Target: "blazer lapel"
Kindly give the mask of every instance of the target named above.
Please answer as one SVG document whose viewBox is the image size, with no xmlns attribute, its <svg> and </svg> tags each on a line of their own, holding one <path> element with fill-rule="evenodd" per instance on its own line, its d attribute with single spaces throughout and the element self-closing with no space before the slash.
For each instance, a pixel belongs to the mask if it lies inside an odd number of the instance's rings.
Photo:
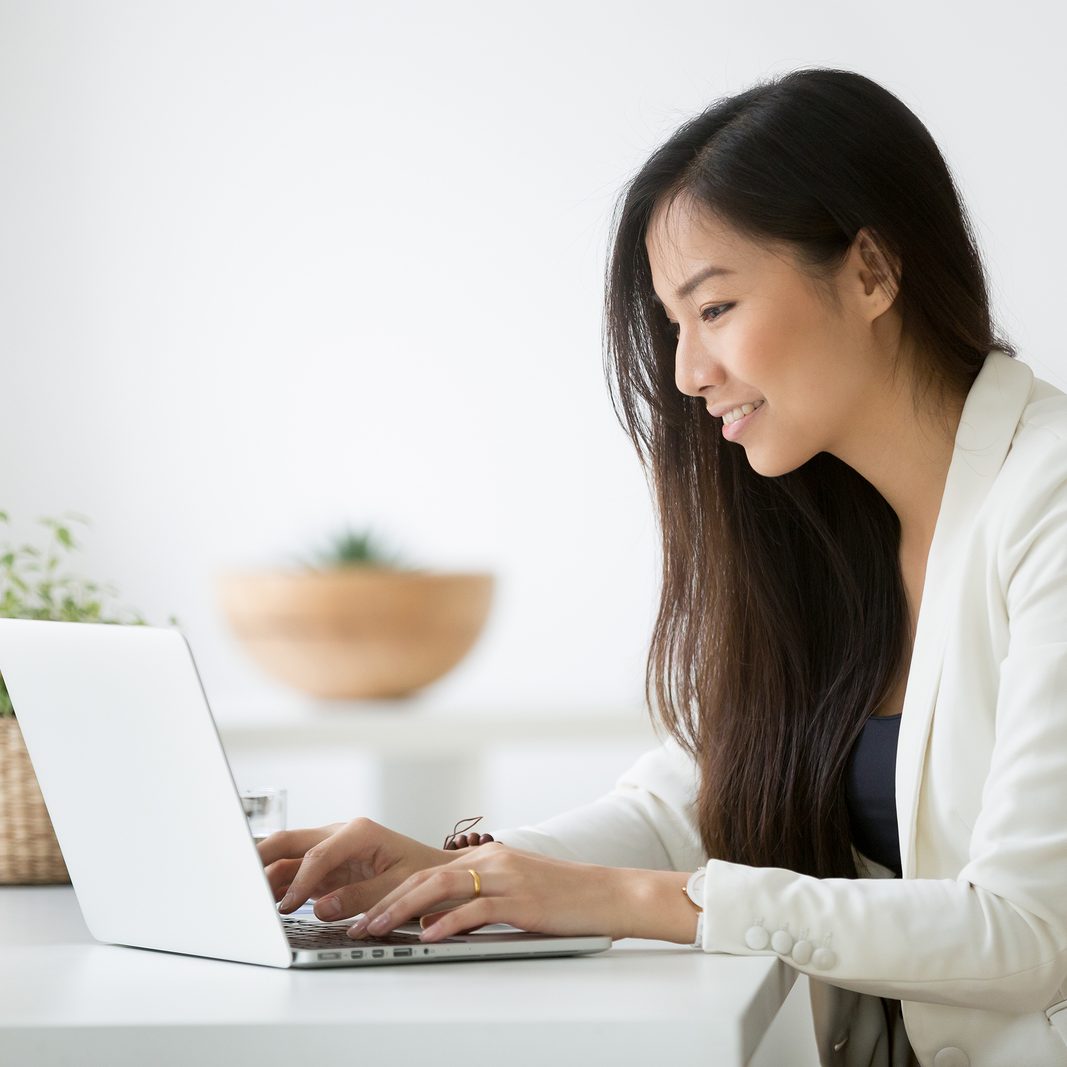
<svg viewBox="0 0 1067 1067">
<path fill-rule="evenodd" d="M 951 606 L 955 602 L 964 552 L 962 547 L 975 517 L 1007 455 L 1020 418 L 1030 395 L 1034 375 L 1030 368 L 998 349 L 991 349 L 965 400 L 928 559 L 900 726 L 895 777 L 896 799 L 903 877 L 915 877 L 915 822 L 926 749 L 943 665 Z"/>
</svg>

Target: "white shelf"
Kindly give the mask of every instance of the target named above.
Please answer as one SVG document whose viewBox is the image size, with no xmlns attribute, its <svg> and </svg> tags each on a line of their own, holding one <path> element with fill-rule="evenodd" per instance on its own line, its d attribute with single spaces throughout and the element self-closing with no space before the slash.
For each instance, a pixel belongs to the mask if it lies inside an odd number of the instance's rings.
<svg viewBox="0 0 1067 1067">
<path fill-rule="evenodd" d="M 446 705 L 426 699 L 336 702 L 281 698 L 273 701 L 212 702 L 220 737 L 236 777 L 246 786 L 285 786 L 290 792 L 290 825 L 316 825 L 364 814 L 419 840 L 439 842 L 457 819 L 484 811 L 497 829 L 507 823 L 501 812 L 512 810 L 520 823 L 554 814 L 606 792 L 631 761 L 660 742 L 642 708 L 539 708 L 502 701 L 497 705 Z M 500 759 L 509 760 L 513 776 L 499 783 Z"/>
<path fill-rule="evenodd" d="M 656 744 L 658 740 L 645 710 L 640 708 L 547 710 L 501 705 L 497 707 L 443 707 L 417 701 L 309 702 L 303 704 L 255 705 L 224 703 L 214 709 L 220 735 L 227 747 L 252 748 L 350 746 L 385 755 L 460 755 L 505 745 L 556 744 L 572 745 L 613 742 Z"/>
</svg>

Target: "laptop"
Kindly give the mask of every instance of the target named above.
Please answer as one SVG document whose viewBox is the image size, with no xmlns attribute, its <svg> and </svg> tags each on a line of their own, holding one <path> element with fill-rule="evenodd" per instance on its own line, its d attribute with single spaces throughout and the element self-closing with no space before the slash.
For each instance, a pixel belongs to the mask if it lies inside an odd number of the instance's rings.
<svg viewBox="0 0 1067 1067">
<path fill-rule="evenodd" d="M 150 626 L 0 619 L 0 667 L 89 932 L 99 942 L 276 967 L 313 968 L 572 955 L 600 952 L 611 947 L 610 936 L 553 936 L 498 924 L 429 944 L 420 943 L 418 923 L 406 924 L 384 938 L 353 941 L 344 935 L 351 921 L 320 923 L 307 907 L 285 917 L 278 912 L 187 641 L 178 630 Z"/>
</svg>

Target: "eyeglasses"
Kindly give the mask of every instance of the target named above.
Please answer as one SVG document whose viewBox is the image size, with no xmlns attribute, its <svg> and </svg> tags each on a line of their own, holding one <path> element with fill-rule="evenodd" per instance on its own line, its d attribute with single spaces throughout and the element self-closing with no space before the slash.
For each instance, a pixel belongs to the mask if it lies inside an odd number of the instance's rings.
<svg viewBox="0 0 1067 1067">
<path fill-rule="evenodd" d="M 455 825 L 452 833 L 447 836 L 442 847 L 446 850 L 458 848 L 454 843 L 455 837 L 470 830 L 482 820 L 484 816 L 475 817 L 459 820 Z"/>
</svg>

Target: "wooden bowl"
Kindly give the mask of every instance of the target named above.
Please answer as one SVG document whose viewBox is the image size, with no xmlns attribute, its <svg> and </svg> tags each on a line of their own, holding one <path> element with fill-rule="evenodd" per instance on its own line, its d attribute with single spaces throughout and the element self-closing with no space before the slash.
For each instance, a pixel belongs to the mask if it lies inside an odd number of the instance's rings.
<svg viewBox="0 0 1067 1067">
<path fill-rule="evenodd" d="M 272 677 L 316 697 L 343 699 L 398 697 L 408 695 L 442 677 L 462 660 L 480 635 L 488 615 L 495 578 L 489 573 L 438 573 L 365 566 L 352 566 L 322 571 L 227 574 L 217 580 L 221 603 L 228 621 L 253 659 Z"/>
</svg>

